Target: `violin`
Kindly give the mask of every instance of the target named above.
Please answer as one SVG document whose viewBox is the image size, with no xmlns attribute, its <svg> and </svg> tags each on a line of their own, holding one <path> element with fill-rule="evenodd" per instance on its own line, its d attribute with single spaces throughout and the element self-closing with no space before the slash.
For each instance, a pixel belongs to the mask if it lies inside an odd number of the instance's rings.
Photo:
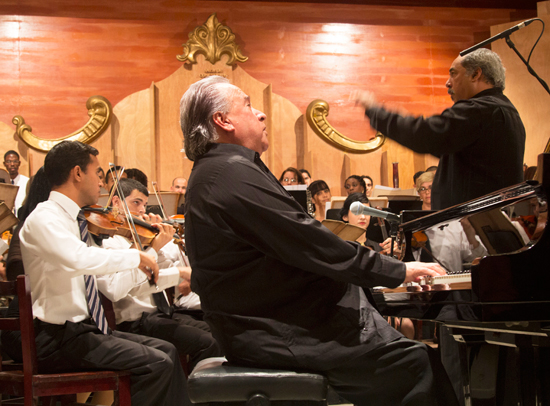
<svg viewBox="0 0 550 406">
<path fill-rule="evenodd" d="M 108 238 L 118 234 L 132 240 L 132 228 L 127 218 L 119 213 L 111 207 L 106 208 L 98 206 L 89 206 L 83 208 L 88 225 L 88 229 L 90 233 L 101 238 Z M 148 246 L 160 231 L 157 228 L 133 215 L 131 216 L 134 223 L 138 237 L 143 246 Z"/>
</svg>

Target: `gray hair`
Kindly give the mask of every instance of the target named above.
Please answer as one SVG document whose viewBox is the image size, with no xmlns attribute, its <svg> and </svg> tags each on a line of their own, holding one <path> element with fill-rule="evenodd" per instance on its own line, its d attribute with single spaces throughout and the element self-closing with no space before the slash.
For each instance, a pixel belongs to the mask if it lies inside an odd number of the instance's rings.
<svg viewBox="0 0 550 406">
<path fill-rule="evenodd" d="M 461 64 L 466 70 L 467 75 L 471 76 L 479 67 L 482 73 L 489 84 L 497 88 L 504 90 L 505 86 L 505 69 L 499 56 L 494 52 L 485 48 L 480 48 L 463 57 Z"/>
<path fill-rule="evenodd" d="M 215 142 L 219 138 L 213 119 L 213 115 L 217 112 L 228 113 L 231 106 L 231 100 L 229 96 L 230 84 L 228 80 L 220 76 L 210 76 L 197 82 L 190 86 L 183 96 L 180 102 L 180 123 L 184 139 L 184 147 L 187 157 L 192 161 L 206 152 L 207 145 Z"/>
</svg>

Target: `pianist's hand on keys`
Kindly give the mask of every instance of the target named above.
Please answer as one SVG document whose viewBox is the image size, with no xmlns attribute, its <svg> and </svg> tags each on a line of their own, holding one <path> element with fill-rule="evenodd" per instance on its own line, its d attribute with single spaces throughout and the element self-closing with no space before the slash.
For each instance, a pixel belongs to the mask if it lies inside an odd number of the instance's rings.
<svg viewBox="0 0 550 406">
<path fill-rule="evenodd" d="M 446 271 L 439 265 L 435 263 L 413 262 L 406 262 L 406 275 L 404 283 L 409 282 L 415 282 L 420 278 L 424 276 L 432 276 L 445 275 Z"/>
</svg>

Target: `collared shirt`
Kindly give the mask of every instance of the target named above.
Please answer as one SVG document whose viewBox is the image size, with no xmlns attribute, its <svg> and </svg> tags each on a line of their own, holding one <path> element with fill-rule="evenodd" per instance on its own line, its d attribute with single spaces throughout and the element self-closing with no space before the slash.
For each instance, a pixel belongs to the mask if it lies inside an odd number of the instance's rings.
<svg viewBox="0 0 550 406">
<path fill-rule="evenodd" d="M 179 283 L 179 270 L 175 267 L 169 266 L 163 269 L 160 269 L 157 284 L 158 288 L 154 285 L 150 285 L 145 274 L 138 269 L 134 269 L 98 277 L 98 287 L 106 297 L 112 301 L 117 325 L 123 322 L 139 320 L 143 312 L 154 312 L 157 308 L 151 294 L 160 292 Z M 128 250 L 133 243 L 122 236 L 117 235 L 103 241 L 103 247 L 107 249 L 123 249 Z M 159 257 L 153 248 L 149 248 L 145 251 L 158 262 Z M 173 264 L 170 262 L 163 265 L 165 266 Z"/>
<path fill-rule="evenodd" d="M 26 220 L 20 232 L 22 258 L 26 273 L 30 276 L 34 317 L 51 324 L 63 324 L 67 321 L 78 322 L 90 317 L 87 304 L 85 284 L 83 275 L 101 275 L 136 268 L 140 262 L 139 253 L 134 250 L 105 250 L 96 246 L 89 247 L 81 240 L 77 218 L 80 208 L 75 202 L 63 194 L 52 191 L 48 201 L 39 204 Z"/>
<path fill-rule="evenodd" d="M 26 197 L 26 193 L 27 185 L 29 178 L 23 175 L 19 174 L 16 178 L 13 179 L 13 184 L 19 187 L 15 200 L 14 206 L 14 210 L 16 217 L 20 207 L 21 207 Z"/>
<path fill-rule="evenodd" d="M 470 200 L 523 181 L 523 160 L 526 136 L 524 127 L 518 112 L 508 98 L 497 87 L 482 91 L 470 99 L 457 101 L 453 106 L 440 114 L 426 118 L 420 117 L 407 117 L 392 113 L 380 107 L 366 110 L 366 114 L 370 120 L 371 126 L 399 143 L 418 153 L 428 153 L 440 158 L 439 166 L 434 179 L 432 191 L 432 210 L 441 210 Z"/>
<path fill-rule="evenodd" d="M 213 334 L 230 360 L 259 365 L 322 369 L 354 357 L 359 349 L 365 352 L 399 336 L 371 307 L 367 315 L 360 315 L 361 301 L 356 288 L 350 300 L 341 301 L 351 289 L 349 283 L 360 286 L 398 286 L 405 278 L 405 264 L 339 238 L 306 213 L 273 176 L 255 152 L 240 146 L 228 144 L 212 144 L 206 153 L 197 159 L 190 177 L 185 206 L 186 230 L 186 244 L 192 269 L 192 289 L 199 294 L 206 319 L 213 328 Z"/>
</svg>

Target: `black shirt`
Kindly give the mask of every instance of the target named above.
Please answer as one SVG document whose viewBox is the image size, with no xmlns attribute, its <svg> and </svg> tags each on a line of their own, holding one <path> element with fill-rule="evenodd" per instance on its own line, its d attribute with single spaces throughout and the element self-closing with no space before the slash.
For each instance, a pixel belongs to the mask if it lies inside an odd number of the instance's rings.
<svg viewBox="0 0 550 406">
<path fill-rule="evenodd" d="M 508 98 L 497 87 L 482 91 L 470 99 L 458 101 L 450 108 L 437 115 L 428 118 L 418 117 L 405 117 L 389 112 L 382 108 L 374 108 L 366 111 L 372 127 L 401 144 L 418 153 L 428 153 L 440 158 L 439 166 L 434 181 L 432 192 L 432 209 L 439 210 L 453 206 L 523 181 L 523 160 L 525 144 L 525 129 L 517 111 Z"/>
<path fill-rule="evenodd" d="M 186 244 L 192 269 L 191 288 L 200 295 L 205 318 L 229 360 L 243 364 L 314 369 L 321 370 L 352 358 L 360 351 L 364 353 L 400 336 L 368 304 L 367 309 L 360 309 L 357 292 L 350 284 L 367 287 L 381 285 L 395 287 L 403 281 L 405 274 L 404 264 L 353 243 L 345 242 L 309 216 L 278 182 L 253 150 L 230 144 L 212 144 L 206 153 L 197 159 L 190 177 L 185 206 L 186 230 Z M 345 297 L 348 305 L 339 303 Z"/>
</svg>

